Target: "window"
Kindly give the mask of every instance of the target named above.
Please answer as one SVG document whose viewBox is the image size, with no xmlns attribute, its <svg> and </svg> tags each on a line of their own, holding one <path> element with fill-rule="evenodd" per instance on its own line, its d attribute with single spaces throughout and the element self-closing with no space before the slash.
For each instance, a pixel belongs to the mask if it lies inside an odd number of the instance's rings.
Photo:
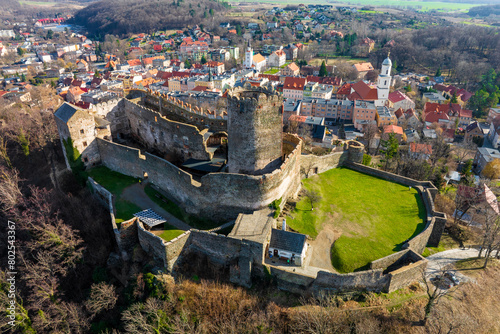
<svg viewBox="0 0 500 334">
<path fill-rule="evenodd" d="M 84 129 L 81 129 L 80 132 L 82 134 L 84 134 Z"/>
<path fill-rule="evenodd" d="M 88 158 L 86 157 L 84 157 L 83 160 L 85 163 L 88 163 Z"/>
<path fill-rule="evenodd" d="M 86 146 L 88 145 L 86 141 L 84 141 L 83 144 L 84 147 L 88 147 Z"/>
</svg>

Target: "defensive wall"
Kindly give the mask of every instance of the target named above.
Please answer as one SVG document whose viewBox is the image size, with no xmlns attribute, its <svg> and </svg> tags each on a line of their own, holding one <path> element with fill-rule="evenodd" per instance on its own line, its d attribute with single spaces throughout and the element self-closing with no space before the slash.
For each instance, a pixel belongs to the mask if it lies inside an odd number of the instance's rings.
<svg viewBox="0 0 500 334">
<path fill-rule="evenodd" d="M 227 112 L 217 112 L 216 110 L 204 109 L 201 107 L 195 106 L 171 96 L 165 94 L 153 93 L 142 95 L 141 103 L 145 106 L 159 112 L 162 115 L 171 120 L 196 126 L 200 130 L 207 128 L 212 132 L 227 131 Z"/>
<path fill-rule="evenodd" d="M 132 136 L 150 150 L 155 150 L 164 154 L 172 153 L 180 155 L 185 159 L 192 158 L 202 160 L 209 160 L 213 157 L 207 152 L 206 139 L 204 136 L 208 131 L 207 129 L 199 130 L 196 126 L 189 124 L 173 121 L 163 116 L 159 113 L 125 99 L 124 98 L 122 108 L 128 122 L 128 128 L 121 130 L 126 134 Z"/>
<path fill-rule="evenodd" d="M 113 170 L 129 176 L 143 178 L 146 173 L 150 182 L 171 195 L 172 199 L 179 203 L 187 212 L 213 219 L 227 220 L 236 218 L 239 213 L 249 213 L 269 205 L 273 201 L 282 197 L 284 201 L 290 196 L 295 196 L 300 188 L 300 163 L 299 159 L 301 152 L 300 139 L 292 135 L 285 134 L 284 139 L 295 144 L 295 148 L 286 158 L 279 168 L 267 174 L 257 176 L 231 173 L 211 173 L 202 177 L 200 183 L 193 179 L 192 175 L 163 159 L 148 153 L 142 154 L 140 150 L 97 138 L 98 145 L 102 164 Z"/>
</svg>

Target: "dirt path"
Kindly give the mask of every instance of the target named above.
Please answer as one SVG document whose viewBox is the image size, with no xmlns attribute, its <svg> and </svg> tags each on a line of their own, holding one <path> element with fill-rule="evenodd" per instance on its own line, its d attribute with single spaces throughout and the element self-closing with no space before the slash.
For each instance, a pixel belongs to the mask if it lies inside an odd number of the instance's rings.
<svg viewBox="0 0 500 334">
<path fill-rule="evenodd" d="M 144 191 L 145 183 L 140 184 L 138 183 L 124 189 L 120 197 L 135 204 L 144 209 L 150 208 L 161 216 L 167 220 L 167 223 L 181 230 L 188 230 L 192 228 L 162 208 L 147 196 L 147 195 Z"/>
<path fill-rule="evenodd" d="M 451 265 L 460 260 L 477 257 L 479 253 L 478 249 L 472 248 L 466 249 L 453 249 L 437 253 L 427 257 L 428 263 L 426 273 L 427 278 L 441 272 L 443 268 L 447 268 Z M 467 276 L 454 270 L 449 271 L 454 271 L 461 281 L 466 281 L 470 280 Z"/>
<path fill-rule="evenodd" d="M 309 242 L 311 249 L 311 256 L 309 264 L 310 266 L 319 268 L 327 270 L 327 271 L 336 272 L 332 265 L 330 251 L 331 253 L 331 247 L 333 243 L 340 235 L 340 233 L 335 232 L 333 228 L 326 223 L 324 227 L 318 235 L 315 240 Z"/>
</svg>

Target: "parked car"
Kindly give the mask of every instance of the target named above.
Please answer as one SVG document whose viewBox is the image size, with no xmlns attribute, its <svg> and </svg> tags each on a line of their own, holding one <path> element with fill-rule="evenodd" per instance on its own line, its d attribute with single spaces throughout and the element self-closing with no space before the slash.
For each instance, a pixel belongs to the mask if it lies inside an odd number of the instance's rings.
<svg viewBox="0 0 500 334">
<path fill-rule="evenodd" d="M 455 276 L 455 274 L 450 272 L 446 272 L 444 275 L 444 277 L 450 280 L 455 286 L 459 284 L 461 284 L 460 283 L 459 279 Z"/>
</svg>

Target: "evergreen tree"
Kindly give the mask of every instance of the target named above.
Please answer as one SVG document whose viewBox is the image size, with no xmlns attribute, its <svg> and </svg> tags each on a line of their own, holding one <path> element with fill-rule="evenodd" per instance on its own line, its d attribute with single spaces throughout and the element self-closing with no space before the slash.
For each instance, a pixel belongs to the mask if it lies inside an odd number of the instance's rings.
<svg viewBox="0 0 500 334">
<path fill-rule="evenodd" d="M 191 69 L 191 64 L 189 60 L 187 58 L 184 63 L 185 64 L 185 68 L 189 69 L 190 67 Z"/>
<path fill-rule="evenodd" d="M 324 77 L 328 76 L 328 72 L 326 66 L 325 61 L 323 61 L 320 67 L 319 71 L 319 75 L 320 77 Z"/>
<path fill-rule="evenodd" d="M 441 68 L 439 67 L 436 72 L 435 75 L 436 77 L 440 77 L 441 75 Z"/>
<path fill-rule="evenodd" d="M 458 102 L 456 93 L 454 92 L 452 97 L 451 99 L 451 103 L 456 103 Z"/>
<path fill-rule="evenodd" d="M 47 32 L 47 39 L 52 39 L 54 34 L 54 33 L 50 28 Z"/>
<path fill-rule="evenodd" d="M 201 64 L 206 64 L 207 62 L 207 60 L 205 56 L 203 55 L 200 61 Z"/>
<path fill-rule="evenodd" d="M 397 157 L 398 153 L 399 145 L 398 139 L 396 137 L 394 133 L 390 133 L 387 140 L 383 140 L 382 139 L 381 144 L 383 148 L 383 155 L 385 159 L 385 168 L 387 168 L 389 161 L 393 158 Z"/>
</svg>

